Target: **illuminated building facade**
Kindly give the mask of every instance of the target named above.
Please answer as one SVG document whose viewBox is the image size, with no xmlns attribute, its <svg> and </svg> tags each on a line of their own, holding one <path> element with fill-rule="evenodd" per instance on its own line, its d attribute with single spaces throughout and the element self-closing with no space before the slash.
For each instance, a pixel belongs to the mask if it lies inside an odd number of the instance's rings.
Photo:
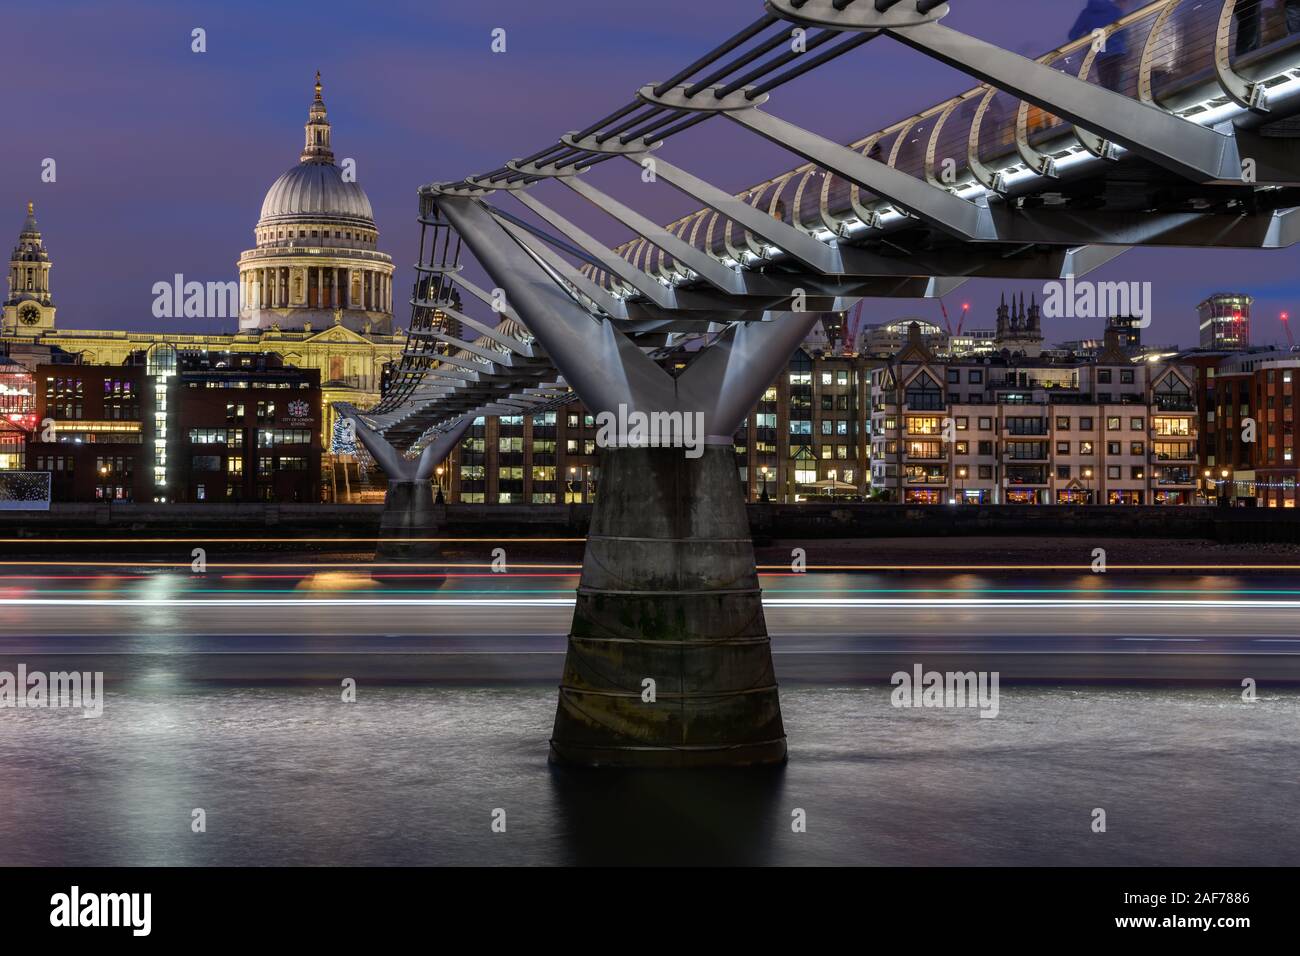
<svg viewBox="0 0 1300 956">
<path fill-rule="evenodd" d="M 1194 368 L 1178 363 L 1133 362 L 1120 348 L 1113 328 L 1095 361 L 1063 363 L 1027 358 L 987 357 L 981 360 L 945 361 L 927 349 L 918 331 L 894 360 L 871 374 L 873 486 L 889 501 L 916 504 L 1035 504 L 1184 505 L 1198 502 L 1198 422 Z"/>
<path fill-rule="evenodd" d="M 35 429 L 37 423 L 34 375 L 22 364 L 0 356 L 0 470 L 22 470 L 26 464 L 25 449 L 28 435 Z"/>
<path fill-rule="evenodd" d="M 1244 294 L 1217 293 L 1209 297 L 1197 306 L 1199 331 L 1199 344 L 1202 349 L 1233 351 L 1247 349 L 1250 344 L 1250 326 L 1252 297 Z"/>
<path fill-rule="evenodd" d="M 186 502 L 236 502 L 251 501 L 314 502 L 321 498 L 321 393 L 317 371 L 286 367 L 274 356 L 215 357 L 204 352 L 180 355 L 175 374 L 168 379 L 168 393 L 171 500 Z"/>
<path fill-rule="evenodd" d="M 279 177 L 266 193 L 255 229 L 256 247 L 243 253 L 238 262 L 241 307 L 239 325 L 242 331 L 280 327 L 325 326 L 335 323 L 357 332 L 390 334 L 393 327 L 393 267 L 391 257 L 377 248 L 378 232 L 369 198 L 356 179 L 356 161 L 345 159 L 343 167 L 336 165 L 331 141 L 332 131 L 323 101 L 319 72 L 305 130 L 305 143 L 298 163 Z"/>
<path fill-rule="evenodd" d="M 866 391 L 870 369 L 879 364 L 876 360 L 828 354 L 801 348 L 762 397 L 735 438 L 738 475 L 750 500 L 790 501 L 865 495 L 869 489 Z M 599 454 L 596 419 L 577 401 L 558 409 L 529 415 L 487 417 L 476 422 L 437 477 L 449 502 L 504 504 L 562 504 L 594 501 L 599 489 Z"/>
<path fill-rule="evenodd" d="M 1264 507 L 1296 508 L 1298 468 L 1296 457 L 1295 407 L 1300 395 L 1300 355 L 1288 351 L 1262 350 L 1208 357 L 1201 362 L 1201 396 L 1203 477 L 1225 503 Z"/>
<path fill-rule="evenodd" d="M 3 304 L 3 317 L 0 323 L 0 330 L 4 335 L 33 336 L 54 328 L 56 309 L 51 295 L 50 280 L 51 261 L 35 218 L 33 202 L 27 202 L 27 215 L 10 258 L 8 273 L 8 294 Z"/>
<path fill-rule="evenodd" d="M 30 203 L 11 257 L 0 338 L 0 351 L 30 374 L 40 365 L 74 361 L 87 365 L 122 366 L 148 356 L 206 352 L 213 360 L 236 364 L 268 355 L 277 356 L 284 365 L 315 371 L 320 391 L 315 413 L 326 435 L 333 431 L 335 401 L 366 408 L 378 403 L 386 365 L 399 360 L 407 344 L 404 330 L 393 330 L 392 258 L 377 248 L 378 234 L 369 199 L 355 179 L 350 161 L 335 165 L 330 129 L 319 87 L 310 109 L 301 161 L 275 181 L 266 194 L 255 230 L 256 247 L 240 256 L 238 269 L 242 305 L 238 330 L 225 334 L 57 329 L 50 279 L 51 262 Z M 154 487 L 149 499 L 170 497 L 166 475 L 167 418 L 164 386 L 156 403 Z M 25 454 L 8 424 L 10 414 L 30 414 L 31 409 L 0 410 L 0 466 L 20 467 Z M 326 453 L 323 467 L 346 469 L 351 462 Z M 20 396 L 0 401 L 22 404 Z M 165 360 L 159 376 L 169 374 Z"/>
<path fill-rule="evenodd" d="M 152 501 L 154 497 L 152 396 L 154 383 L 143 365 L 107 367 L 71 364 L 40 365 L 34 370 L 37 427 L 26 448 L 26 470 L 51 472 L 51 501 Z"/>
</svg>

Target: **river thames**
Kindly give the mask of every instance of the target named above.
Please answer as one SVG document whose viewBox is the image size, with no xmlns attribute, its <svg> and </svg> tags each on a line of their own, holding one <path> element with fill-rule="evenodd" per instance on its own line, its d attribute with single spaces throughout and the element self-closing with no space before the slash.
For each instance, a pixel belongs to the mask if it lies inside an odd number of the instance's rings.
<svg viewBox="0 0 1300 956">
<path fill-rule="evenodd" d="M 1238 689 L 1003 684 L 997 719 L 980 719 L 976 710 L 893 708 L 888 685 L 785 688 L 783 701 L 791 758 L 786 768 L 765 771 L 640 773 L 556 770 L 545 759 L 556 694 L 553 686 L 359 686 L 354 704 L 330 686 L 200 686 L 159 678 L 108 693 L 103 717 L 86 720 L 73 710 L 0 710 L 0 865 L 378 865 L 628 863 L 886 864 L 1275 865 L 1300 859 L 1300 693 L 1291 687 L 1245 704 Z M 1106 811 L 1106 833 L 1092 832 L 1095 809 Z M 193 833 L 194 810 L 203 809 L 207 831 Z M 806 819 L 806 832 L 793 832 L 798 810 Z"/>
</svg>

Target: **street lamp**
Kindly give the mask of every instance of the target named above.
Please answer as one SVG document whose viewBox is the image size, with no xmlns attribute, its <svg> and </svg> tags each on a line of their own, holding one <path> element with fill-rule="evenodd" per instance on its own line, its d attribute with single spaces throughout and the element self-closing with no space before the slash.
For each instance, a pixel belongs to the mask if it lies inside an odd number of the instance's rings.
<svg viewBox="0 0 1300 956">
<path fill-rule="evenodd" d="M 104 482 L 108 477 L 110 473 L 110 468 L 106 465 L 99 465 L 98 472 L 101 483 L 99 487 L 102 491 L 111 513 L 111 508 L 113 500 L 113 489 L 111 485 L 105 485 Z"/>
<path fill-rule="evenodd" d="M 1093 468 L 1084 468 L 1082 474 L 1085 481 L 1085 488 L 1087 499 L 1086 504 L 1092 505 L 1092 491 L 1090 483 L 1093 476 Z"/>
<path fill-rule="evenodd" d="M 575 479 L 577 471 L 576 467 L 571 466 L 568 470 L 568 478 L 566 482 L 566 498 L 569 499 L 569 503 L 573 503 L 571 500 L 573 493 L 573 482 Z"/>
<path fill-rule="evenodd" d="M 442 481 L 442 477 L 444 472 L 444 467 L 440 465 L 434 469 L 437 477 L 437 493 L 435 499 L 435 504 L 441 504 L 445 503 L 444 493 Z"/>
<path fill-rule="evenodd" d="M 1231 473 L 1226 467 L 1219 472 L 1222 480 L 1220 487 L 1219 494 L 1220 506 L 1229 506 L 1230 502 L 1230 497 L 1228 489 L 1228 479 Z"/>
<path fill-rule="evenodd" d="M 581 502 L 586 503 L 589 497 L 590 491 L 590 466 L 585 465 L 583 466 L 571 466 L 569 469 L 568 491 L 571 496 L 573 489 L 573 482 L 579 477 L 579 471 L 581 471 L 582 484 Z"/>
<path fill-rule="evenodd" d="M 959 466 L 957 470 L 957 476 L 960 482 L 959 489 L 959 499 L 962 504 L 966 503 L 964 492 L 965 481 L 968 475 L 968 468 L 965 466 Z"/>
<path fill-rule="evenodd" d="M 764 465 L 760 467 L 760 471 L 762 478 L 762 484 L 760 500 L 765 503 L 770 502 L 770 498 L 767 489 L 767 485 L 769 470 L 768 466 Z"/>
</svg>

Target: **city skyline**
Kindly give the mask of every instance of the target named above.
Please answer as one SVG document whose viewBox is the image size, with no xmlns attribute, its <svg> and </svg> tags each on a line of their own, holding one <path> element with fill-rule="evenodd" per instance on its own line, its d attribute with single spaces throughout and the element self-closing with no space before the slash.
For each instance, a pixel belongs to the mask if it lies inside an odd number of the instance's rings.
<svg viewBox="0 0 1300 956">
<path fill-rule="evenodd" d="M 373 200 L 381 248 L 395 258 L 395 323 L 403 326 L 416 251 L 415 189 L 426 182 L 480 172 L 551 141 L 555 128 L 577 127 L 622 101 L 626 91 L 700 53 L 700 35 L 720 32 L 745 6 L 735 2 L 675 19 L 671 2 L 650 31 L 592 3 L 557 25 L 522 3 L 500 1 L 438 17 L 439 34 L 427 37 L 433 16 L 416 4 L 397 4 L 338 40 L 328 33 L 305 49 L 270 50 L 280 33 L 265 26 L 294 18 L 304 7 L 291 5 L 268 12 L 241 2 L 213 9 L 184 2 L 161 12 L 140 5 L 109 16 L 85 3 L 55 2 L 76 17 L 40 18 L 33 11 L 15 10 L 15 33 L 26 38 L 0 66 L 23 100 L 24 114 L 0 154 L 0 242 L 16 239 L 28 201 L 33 201 L 54 265 L 52 284 L 61 328 L 211 333 L 233 331 L 229 319 L 157 320 L 151 313 L 153 284 L 179 274 L 204 282 L 234 280 L 239 252 L 249 247 L 260 197 L 296 155 L 315 70 L 321 69 L 339 156 L 356 158 L 358 178 Z M 1151 281 L 1154 316 L 1145 338 L 1158 344 L 1195 345 L 1197 304 L 1214 291 L 1244 292 L 1255 297 L 1253 344 L 1285 344 L 1278 315 L 1300 304 L 1300 282 L 1289 278 L 1295 251 L 1145 250 L 1130 251 L 1090 276 L 1102 281 Z M 802 108 L 796 118 L 844 142 L 896 121 L 970 85 L 959 73 L 923 61 L 898 45 L 874 46 L 800 82 Z M 705 124 L 664 153 L 693 150 L 703 171 L 736 191 L 796 164 L 792 156 L 731 129 Z M 1064 40 L 1077 4 L 1015 3 L 998 5 L 1002 42 L 1024 53 L 1037 53 Z M 967 328 L 990 326 L 1000 295 L 1042 295 L 1043 283 L 975 279 L 945 300 L 953 321 L 965 301 L 972 306 Z M 934 300 L 869 300 L 863 310 L 869 324 L 914 316 L 943 326 L 941 306 Z M 914 82 L 863 95 L 851 111 L 843 108 L 844 88 L 882 66 L 909 69 Z M 1100 336 L 1102 320 L 1045 319 L 1048 342 Z M 612 246 L 627 236 L 568 196 L 560 204 Z M 982 3 L 957 8 L 949 21 L 977 35 L 992 31 Z M 58 119 L 92 89 L 97 122 L 89 127 Z M 658 186 L 662 208 L 678 215 L 698 207 L 691 199 Z M 528 74 L 548 76 L 548 96 L 520 98 L 519 79 Z M 624 170 L 594 169 L 590 178 L 611 190 L 628 188 Z M 377 67 L 362 52 L 371 29 L 385 36 L 385 58 Z M 58 43 L 64 68 L 53 74 L 42 64 L 41 53 Z M 491 53 L 491 30 L 506 29 L 506 53 Z M 609 78 L 597 88 L 584 80 L 584 63 Z M 112 222 L 112 241 L 79 223 Z M 191 52 L 194 28 L 205 29 L 206 53 Z M 56 181 L 41 182 L 42 163 L 55 159 Z M 472 122 L 474 114 L 512 117 L 502 124 Z M 455 82 L 472 73 L 474 85 Z"/>
</svg>

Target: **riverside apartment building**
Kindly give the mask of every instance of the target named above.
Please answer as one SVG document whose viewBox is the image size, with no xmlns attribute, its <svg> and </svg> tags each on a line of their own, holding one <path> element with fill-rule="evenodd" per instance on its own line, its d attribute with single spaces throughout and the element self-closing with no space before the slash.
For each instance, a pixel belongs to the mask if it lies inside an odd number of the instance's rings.
<svg viewBox="0 0 1300 956">
<path fill-rule="evenodd" d="M 871 372 L 872 487 L 889 500 L 905 503 L 1187 505 L 1208 500 L 1198 464 L 1197 370 L 1174 362 L 1135 361 L 1121 349 L 1113 329 L 1095 359 L 1045 359 L 1007 353 L 951 361 L 932 354 L 918 331 L 889 363 Z"/>
</svg>

